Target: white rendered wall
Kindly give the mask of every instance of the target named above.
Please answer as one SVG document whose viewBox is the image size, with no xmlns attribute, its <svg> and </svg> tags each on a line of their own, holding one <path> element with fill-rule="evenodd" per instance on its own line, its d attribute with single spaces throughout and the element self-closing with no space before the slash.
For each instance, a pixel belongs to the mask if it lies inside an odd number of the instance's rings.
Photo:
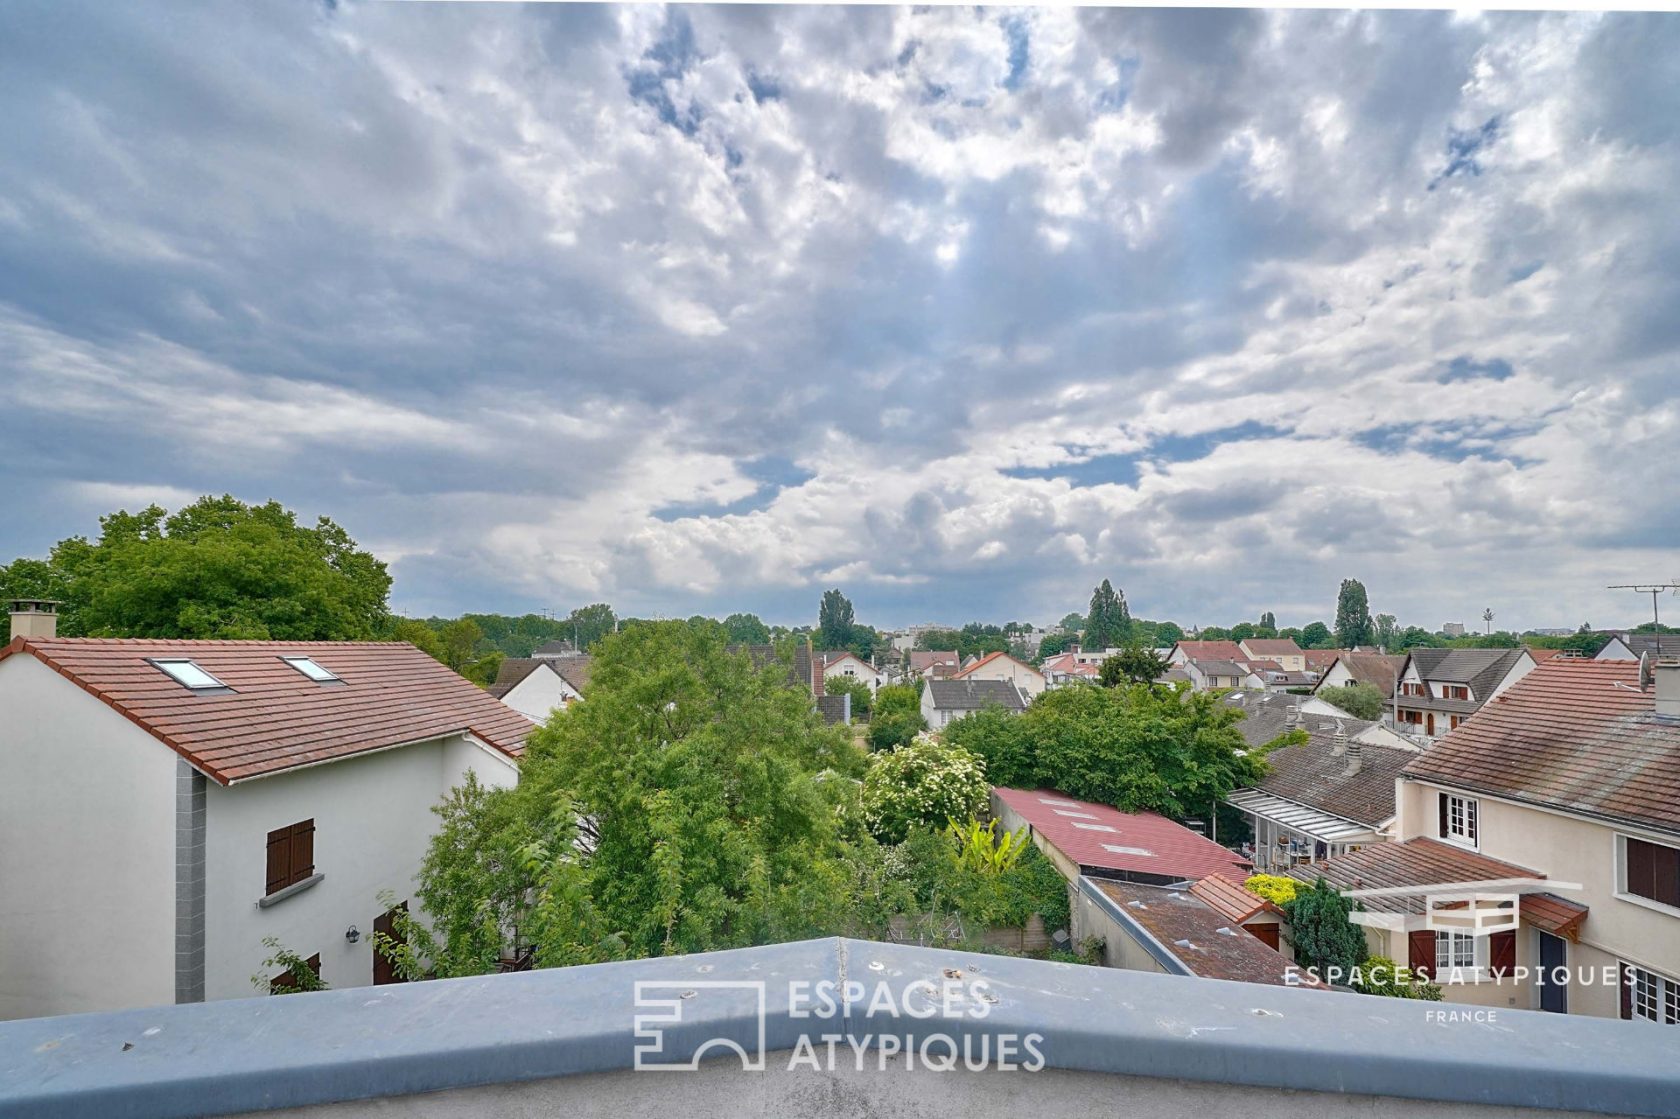
<svg viewBox="0 0 1680 1119">
<path fill-rule="evenodd" d="M 539 723 L 545 723 L 554 709 L 579 697 L 579 693 L 568 684 L 554 671 L 547 667 L 538 667 L 532 671 L 502 698 L 502 702 Z"/>
<path fill-rule="evenodd" d="M 384 909 L 377 897 L 386 889 L 415 908 L 414 881 L 429 840 L 440 823 L 431 808 L 473 768 L 481 783 L 509 787 L 518 776 L 512 761 L 456 736 L 223 787 L 211 783 L 207 794 L 205 988 L 207 999 L 250 997 L 260 993 L 251 976 L 280 971 L 262 967 L 269 935 L 304 958 L 320 952 L 323 980 L 333 988 L 372 983 L 372 928 Z M 314 864 L 323 881 L 266 909 L 257 906 L 265 891 L 267 833 L 307 819 L 314 819 Z M 362 936 L 352 946 L 343 934 L 353 924 Z"/>
<path fill-rule="evenodd" d="M 176 753 L 31 655 L 17 654 L 0 663 L 0 1019 L 146 1006 L 174 1002 Z"/>
</svg>

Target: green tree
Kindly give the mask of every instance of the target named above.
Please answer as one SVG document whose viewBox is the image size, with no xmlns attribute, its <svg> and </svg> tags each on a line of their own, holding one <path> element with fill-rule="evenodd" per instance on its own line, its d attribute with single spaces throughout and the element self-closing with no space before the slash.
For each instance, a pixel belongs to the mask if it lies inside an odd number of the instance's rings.
<svg viewBox="0 0 1680 1119">
<path fill-rule="evenodd" d="M 818 628 L 820 646 L 824 649 L 843 649 L 848 647 L 852 640 L 855 621 L 853 605 L 838 588 L 823 592 L 819 608 Z"/>
<path fill-rule="evenodd" d="M 756 614 L 746 613 L 733 613 L 723 620 L 723 625 L 732 643 L 761 645 L 771 643 L 772 639 L 770 629 Z"/>
<path fill-rule="evenodd" d="M 1397 618 L 1393 614 L 1380 613 L 1375 616 L 1373 630 L 1373 642 L 1385 651 L 1391 651 L 1396 647 L 1398 638 Z"/>
<path fill-rule="evenodd" d="M 441 662 L 446 662 L 446 651 L 438 631 L 425 622 L 407 618 L 394 619 L 392 630 L 393 640 L 409 643 Z"/>
<path fill-rule="evenodd" d="M 990 786 L 981 760 L 963 747 L 930 739 L 872 756 L 861 790 L 861 813 L 866 827 L 879 842 L 896 844 L 903 841 L 912 827 L 919 825 L 943 826 L 977 817 L 987 811 Z"/>
<path fill-rule="evenodd" d="M 1130 638 L 1130 615 L 1122 592 L 1117 592 L 1105 578 L 1093 591 L 1084 632 L 1084 645 L 1094 651 L 1123 645 Z"/>
<path fill-rule="evenodd" d="M 1077 635 L 1066 633 L 1051 633 L 1041 639 L 1035 659 L 1040 663 L 1063 653 L 1072 645 L 1077 643 Z"/>
<path fill-rule="evenodd" d="M 1371 644 L 1374 638 L 1375 628 L 1370 613 L 1366 589 L 1360 581 L 1351 578 L 1342 580 L 1339 592 L 1334 631 L 1337 647 L 1346 648 Z"/>
<path fill-rule="evenodd" d="M 1381 717 L 1386 696 L 1375 685 L 1356 682 L 1340 687 L 1322 689 L 1317 693 L 1318 697 L 1360 719 L 1374 721 Z"/>
<path fill-rule="evenodd" d="M 563 624 L 563 636 L 573 639 L 578 650 L 592 652 L 596 644 L 612 634 L 618 629 L 619 621 L 612 607 L 604 603 L 596 603 L 573 610 Z"/>
<path fill-rule="evenodd" d="M 358 547 L 342 528 L 323 516 L 313 527 L 299 526 L 295 514 L 273 501 L 254 506 L 227 496 L 205 497 L 170 514 L 155 504 L 136 514 L 120 511 L 101 518 L 97 542 L 74 536 L 58 542 L 46 561 L 21 560 L 3 569 L 8 590 L 62 599 L 59 633 L 68 636 L 314 640 L 374 639 L 390 632 L 387 598 L 391 581 L 384 564 Z"/>
<path fill-rule="evenodd" d="M 1259 623 L 1259 629 L 1271 632 L 1274 636 L 1277 628 L 1275 617 L 1272 611 L 1267 611 L 1262 614 Z"/>
<path fill-rule="evenodd" d="M 1351 923 L 1349 917 L 1355 904 L 1320 877 L 1311 887 L 1298 889 L 1295 898 L 1283 906 L 1290 926 L 1292 942 L 1297 962 L 1323 977 L 1333 967 L 1346 977 L 1367 954 L 1366 940 L 1361 927 Z"/>
<path fill-rule="evenodd" d="M 925 726 L 920 706 L 921 700 L 919 687 L 906 685 L 889 685 L 879 689 L 874 697 L 869 734 L 870 748 L 875 751 L 892 750 L 908 745 Z"/>
<path fill-rule="evenodd" d="M 1167 658 L 1150 649 L 1133 642 L 1119 652 L 1104 659 L 1099 666 L 1099 680 L 1105 687 L 1114 687 L 1123 684 L 1151 684 L 1167 671 L 1169 664 Z"/>
<path fill-rule="evenodd" d="M 1323 623 L 1316 621 L 1303 627 L 1297 640 L 1303 648 L 1318 649 L 1333 647 L 1331 630 Z"/>
<path fill-rule="evenodd" d="M 1174 622 L 1159 622 L 1155 627 L 1154 646 L 1159 647 L 1170 647 L 1184 639 L 1184 630 Z"/>
<path fill-rule="evenodd" d="M 979 754 L 994 782 L 1015 787 L 1048 787 L 1078 798 L 1112 805 L 1126 811 L 1155 810 L 1174 818 L 1206 813 L 1234 788 L 1252 783 L 1265 773 L 1262 751 L 1252 751 L 1234 725 L 1242 714 L 1211 696 L 1145 685 L 1109 688 L 1067 687 L 1045 693 L 1009 724 L 972 715 L 947 727 L 943 737 Z"/>
<path fill-rule="evenodd" d="M 484 638 L 483 631 L 476 622 L 468 618 L 461 618 L 446 624 L 438 635 L 443 652 L 442 662 L 458 672 L 462 672 L 478 658 L 480 645 Z"/>
<path fill-rule="evenodd" d="M 1083 630 L 1086 620 L 1086 615 L 1070 612 L 1062 617 L 1058 623 L 1058 628 L 1064 632 L 1071 633 L 1077 635 Z"/>
<path fill-rule="evenodd" d="M 1241 622 L 1231 627 L 1229 633 L 1229 640 L 1240 642 L 1258 636 L 1258 627 L 1251 623 Z"/>
<path fill-rule="evenodd" d="M 825 680 L 825 689 L 828 694 L 835 695 L 846 694 L 851 696 L 850 712 L 855 721 L 865 721 L 869 718 L 873 702 L 874 693 L 869 684 L 863 680 L 852 677 L 836 675 Z"/>
<path fill-rule="evenodd" d="M 745 654 L 730 655 L 723 626 L 650 621 L 597 643 L 589 696 L 531 734 L 514 789 L 461 791 L 443 808 L 444 829 L 429 847 L 417 893 L 434 926 L 416 954 L 440 974 L 465 974 L 494 967 L 492 952 L 506 951 L 505 930 L 516 928 L 539 966 L 700 951 L 818 935 L 848 928 L 856 891 L 839 809 L 855 799 L 865 760 L 841 729 L 825 727 L 778 663 L 759 670 Z"/>
</svg>

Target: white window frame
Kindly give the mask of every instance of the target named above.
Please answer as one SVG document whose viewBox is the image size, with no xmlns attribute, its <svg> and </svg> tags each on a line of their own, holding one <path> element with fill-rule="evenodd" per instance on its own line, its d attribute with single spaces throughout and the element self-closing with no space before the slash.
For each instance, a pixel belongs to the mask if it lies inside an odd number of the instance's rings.
<svg viewBox="0 0 1680 1119">
<path fill-rule="evenodd" d="M 1631 1021 L 1663 1025 L 1680 1025 L 1680 981 L 1660 973 L 1624 961 L 1624 965 L 1635 979 L 1630 995 Z M 1642 1000 L 1648 1012 L 1642 1011 Z"/>
<path fill-rule="evenodd" d="M 1626 841 L 1631 838 L 1650 844 L 1672 848 L 1680 845 L 1654 838 L 1619 832 L 1614 834 L 1614 868 L 1615 872 L 1613 897 L 1667 915 L 1680 917 L 1680 910 L 1659 901 L 1629 892 L 1627 888 L 1627 850 Z"/>
<path fill-rule="evenodd" d="M 1437 930 L 1433 976 L 1439 983 L 1441 977 L 1451 977 L 1461 982 L 1465 980 L 1479 981 L 1488 966 L 1489 950 L 1489 938 L 1450 930 Z M 1463 958 L 1463 951 L 1467 947 L 1469 963 L 1458 963 L 1453 961 Z M 1449 945 L 1447 960 L 1443 962 L 1442 953 Z"/>
<path fill-rule="evenodd" d="M 1447 833 L 1444 838 L 1446 842 L 1472 849 L 1479 849 L 1479 838 L 1481 833 L 1479 803 L 1476 799 L 1446 791 L 1447 805 Z M 1454 830 L 1455 804 L 1458 809 L 1459 828 Z"/>
</svg>

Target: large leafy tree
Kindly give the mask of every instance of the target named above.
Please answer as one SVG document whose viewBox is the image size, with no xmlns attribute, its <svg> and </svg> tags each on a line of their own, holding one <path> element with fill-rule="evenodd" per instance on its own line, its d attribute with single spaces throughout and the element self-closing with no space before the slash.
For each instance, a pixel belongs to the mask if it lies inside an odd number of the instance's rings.
<svg viewBox="0 0 1680 1119">
<path fill-rule="evenodd" d="M 747 655 L 727 653 L 728 634 L 717 623 L 648 622 L 598 643 L 589 694 L 531 735 L 516 789 L 459 791 L 442 809 L 444 826 L 425 859 L 418 894 L 435 925 L 418 949 L 444 975 L 487 970 L 515 927 L 539 966 L 716 949 L 834 932 L 846 927 L 852 875 L 837 807 L 856 790 L 865 759 L 841 730 L 825 727 L 779 663 L 758 670 Z"/>
<path fill-rule="evenodd" d="M 824 592 L 819 605 L 818 632 L 822 649 L 843 649 L 849 647 L 854 635 L 855 617 L 852 604 L 839 589 L 835 588 Z"/>
<path fill-rule="evenodd" d="M 861 808 L 863 819 L 873 837 L 884 843 L 900 843 L 916 825 L 929 825 L 938 828 L 972 819 L 986 812 L 990 788 L 983 765 L 973 753 L 958 745 L 925 739 L 899 749 L 873 755 L 862 785 Z"/>
<path fill-rule="evenodd" d="M 1084 647 L 1097 650 L 1120 646 L 1130 638 L 1130 615 L 1122 592 L 1116 591 L 1108 579 L 1104 579 L 1093 591 L 1084 632 Z"/>
<path fill-rule="evenodd" d="M 909 685 L 890 685 L 879 689 L 874 697 L 869 732 L 870 748 L 877 751 L 897 749 L 908 744 L 925 725 L 920 706 L 921 698 L 917 687 Z"/>
<path fill-rule="evenodd" d="M 747 613 L 733 613 L 723 620 L 723 625 L 731 642 L 739 644 L 755 644 L 760 645 L 772 643 L 771 629 L 755 614 Z"/>
<path fill-rule="evenodd" d="M 980 755 L 993 782 L 1018 787 L 1051 787 L 1078 798 L 1109 804 L 1126 811 L 1154 810 L 1176 818 L 1207 811 L 1235 788 L 1261 777 L 1265 766 L 1258 752 L 1250 750 L 1235 725 L 1241 714 L 1210 696 L 1140 684 L 1110 688 L 1068 687 L 1046 692 L 1020 715 L 1002 717 L 981 712 L 950 724 L 943 737 Z"/>
<path fill-rule="evenodd" d="M 1151 684 L 1169 669 L 1168 658 L 1137 642 L 1132 642 L 1119 652 L 1104 659 L 1099 668 L 1099 680 L 1104 686 L 1113 687 L 1123 684 Z"/>
<path fill-rule="evenodd" d="M 573 638 L 579 651 L 592 651 L 597 643 L 617 630 L 619 621 L 612 607 L 604 603 L 597 603 L 574 609 L 563 624 L 563 636 Z"/>
<path fill-rule="evenodd" d="M 1311 649 L 1332 648 L 1333 636 L 1329 628 L 1323 622 L 1315 621 L 1303 627 L 1297 639 L 1301 647 Z"/>
<path fill-rule="evenodd" d="M 1360 719 L 1375 721 L 1382 716 L 1385 697 L 1379 688 L 1369 683 L 1356 682 L 1340 687 L 1321 689 L 1316 696 Z"/>
<path fill-rule="evenodd" d="M 1375 634 L 1375 627 L 1370 612 L 1366 589 L 1360 581 L 1355 579 L 1343 579 L 1339 590 L 1334 633 L 1338 648 L 1347 648 L 1372 644 Z"/>
<path fill-rule="evenodd" d="M 327 640 L 368 639 L 390 634 L 387 600 L 391 581 L 384 563 L 359 548 L 342 527 L 322 516 L 313 527 L 299 524 L 295 514 L 273 501 L 255 506 L 224 496 L 203 498 L 171 514 L 155 504 L 137 513 L 120 511 L 101 518 L 99 538 L 72 537 L 59 542 L 46 561 L 20 560 L 1 570 L 6 594 L 46 594 L 63 600 L 59 631 L 65 635 L 246 639 Z"/>
</svg>

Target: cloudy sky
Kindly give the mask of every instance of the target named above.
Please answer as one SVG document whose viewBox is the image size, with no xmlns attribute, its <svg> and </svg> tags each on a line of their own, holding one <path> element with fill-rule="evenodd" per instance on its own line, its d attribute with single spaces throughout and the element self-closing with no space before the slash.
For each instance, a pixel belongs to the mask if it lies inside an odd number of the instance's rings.
<svg viewBox="0 0 1680 1119">
<path fill-rule="evenodd" d="M 224 491 L 333 517 L 393 565 L 395 606 L 412 613 L 559 608 L 605 599 L 634 614 L 757 611 L 772 621 L 813 621 L 821 587 L 843 586 L 867 622 L 1054 620 L 1111 577 L 1142 616 L 1223 624 L 1270 609 L 1287 625 L 1330 616 L 1341 577 L 1362 577 L 1377 608 L 1430 627 L 1493 607 L 1502 626 L 1604 625 L 1642 621 L 1650 603 L 1604 584 L 1680 576 L 1680 219 L 1680 16 L 991 9 L 74 4 L 6 4 L 0 39 L 0 557 L 38 553 L 112 509 Z"/>
</svg>

